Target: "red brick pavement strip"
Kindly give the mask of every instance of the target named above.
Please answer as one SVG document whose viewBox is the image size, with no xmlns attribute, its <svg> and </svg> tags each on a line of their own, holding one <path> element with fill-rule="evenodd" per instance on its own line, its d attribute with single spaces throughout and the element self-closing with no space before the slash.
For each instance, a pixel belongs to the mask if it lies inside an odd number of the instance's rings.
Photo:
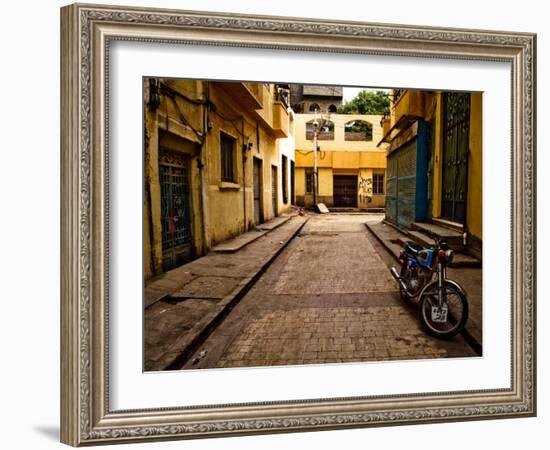
<svg viewBox="0 0 550 450">
<path fill-rule="evenodd" d="M 230 293 L 217 302 L 213 302 L 211 307 L 205 310 L 204 316 L 197 322 L 194 316 L 191 325 L 186 317 L 179 317 L 173 318 L 171 323 L 158 324 L 161 312 L 166 318 L 171 316 L 169 309 L 176 312 L 176 307 L 164 304 L 164 310 L 156 312 L 154 308 L 146 308 L 144 312 L 145 318 L 145 370 L 149 371 L 158 370 L 169 370 L 178 368 L 208 336 L 249 289 L 307 222 L 307 218 L 295 216 L 285 224 L 232 255 L 232 263 L 224 268 L 224 276 L 234 275 L 235 287 Z M 211 268 L 213 272 L 219 268 L 214 257 L 207 256 L 187 265 L 188 267 L 196 266 L 200 268 L 199 272 L 208 272 L 209 267 L 208 260 L 215 263 Z M 272 245 L 266 245 L 265 239 L 269 239 Z M 174 327 L 178 327 L 182 332 L 175 331 Z M 226 263 L 229 256 L 224 255 Z M 188 278 L 189 282 L 196 278 Z M 157 301 L 153 306 L 159 306 Z"/>
<path fill-rule="evenodd" d="M 441 343 L 426 335 L 419 326 L 417 321 L 407 310 L 400 306 L 372 306 L 365 308 L 308 308 L 300 310 L 266 310 L 260 317 L 249 322 L 237 339 L 232 343 L 216 365 L 223 368 L 261 366 L 398 360 L 409 359 L 429 359 L 453 356 L 453 352 L 460 352 L 460 356 L 476 356 L 473 350 L 464 352 L 464 347 L 457 343 Z"/>
</svg>

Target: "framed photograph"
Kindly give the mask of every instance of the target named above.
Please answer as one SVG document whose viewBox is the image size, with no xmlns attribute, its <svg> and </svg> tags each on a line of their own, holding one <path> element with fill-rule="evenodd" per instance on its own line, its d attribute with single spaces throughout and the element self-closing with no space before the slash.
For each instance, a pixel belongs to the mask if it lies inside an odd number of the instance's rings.
<svg viewBox="0 0 550 450">
<path fill-rule="evenodd" d="M 62 328 L 61 333 L 61 441 L 74 446 L 158 440 L 535 416 L 536 412 L 535 283 L 535 137 L 536 38 L 534 34 L 260 16 L 75 4 L 61 9 Z"/>
</svg>

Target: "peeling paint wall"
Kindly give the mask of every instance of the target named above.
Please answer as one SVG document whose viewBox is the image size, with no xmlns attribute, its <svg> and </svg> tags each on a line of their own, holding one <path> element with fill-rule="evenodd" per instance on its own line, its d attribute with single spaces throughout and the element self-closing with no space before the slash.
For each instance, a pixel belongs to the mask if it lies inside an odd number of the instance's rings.
<svg viewBox="0 0 550 450">
<path fill-rule="evenodd" d="M 294 159 L 294 143 L 290 133 L 291 121 L 286 107 L 274 97 L 274 85 L 263 83 L 207 82 L 196 80 L 159 80 L 159 85 L 154 87 L 147 78 L 144 82 L 144 162 L 144 201 L 143 206 L 144 238 L 144 278 L 148 279 L 163 272 L 162 223 L 161 189 L 159 179 L 159 158 L 163 152 L 169 151 L 185 157 L 189 187 L 192 258 L 201 256 L 215 245 L 254 227 L 253 158 L 262 161 L 261 215 L 266 221 L 290 208 L 290 198 L 286 203 L 282 203 L 282 180 L 275 181 L 279 203 L 275 212 L 272 205 L 272 166 L 276 167 L 280 177 L 281 155 L 286 154 L 288 166 L 287 189 L 290 194 L 290 161 Z M 234 139 L 232 165 L 233 179 L 222 181 L 222 159 L 221 144 L 222 134 Z"/>
</svg>

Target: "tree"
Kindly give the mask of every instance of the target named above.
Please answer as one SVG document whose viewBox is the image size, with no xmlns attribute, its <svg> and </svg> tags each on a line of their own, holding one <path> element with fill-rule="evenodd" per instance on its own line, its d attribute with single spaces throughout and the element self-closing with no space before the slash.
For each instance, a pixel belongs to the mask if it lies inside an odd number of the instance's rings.
<svg viewBox="0 0 550 450">
<path fill-rule="evenodd" d="M 363 90 L 359 92 L 357 96 L 345 104 L 338 108 L 338 113 L 345 114 L 389 114 L 390 102 L 388 93 L 380 90 L 376 91 Z"/>
</svg>

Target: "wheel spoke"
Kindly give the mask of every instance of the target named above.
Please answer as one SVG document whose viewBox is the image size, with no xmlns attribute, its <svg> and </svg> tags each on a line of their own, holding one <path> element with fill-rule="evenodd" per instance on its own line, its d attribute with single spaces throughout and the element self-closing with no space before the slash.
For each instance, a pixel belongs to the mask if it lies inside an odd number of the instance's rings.
<svg viewBox="0 0 550 450">
<path fill-rule="evenodd" d="M 432 307 L 439 305 L 438 296 L 436 292 L 425 293 L 420 303 L 421 312 L 421 319 L 428 331 L 435 336 L 446 337 L 452 336 L 461 330 L 467 319 L 467 313 L 468 309 L 466 300 L 462 294 L 451 285 L 447 285 L 445 288 L 443 303 L 442 307 L 447 307 L 447 320 L 444 322 L 436 322 L 432 320 Z"/>
</svg>

